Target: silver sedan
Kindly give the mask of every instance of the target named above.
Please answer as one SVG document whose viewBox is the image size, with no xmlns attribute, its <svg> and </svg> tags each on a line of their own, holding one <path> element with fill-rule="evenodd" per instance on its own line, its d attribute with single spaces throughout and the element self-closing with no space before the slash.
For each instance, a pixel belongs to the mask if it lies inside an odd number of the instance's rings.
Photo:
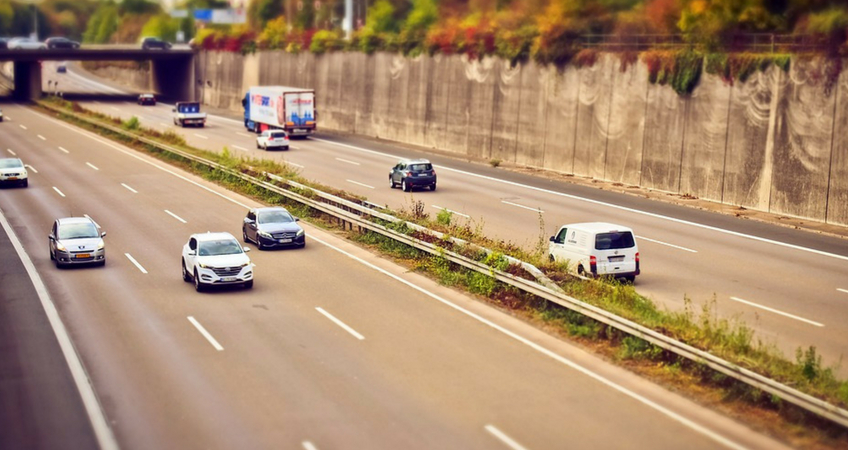
<svg viewBox="0 0 848 450">
<path fill-rule="evenodd" d="M 54 261 L 57 267 L 62 267 L 66 265 L 91 264 L 105 265 L 105 243 L 103 239 L 107 233 L 100 231 L 99 226 L 91 219 L 87 217 L 72 217 L 59 219 L 55 221 L 48 237 L 49 241 L 50 259 Z"/>
</svg>

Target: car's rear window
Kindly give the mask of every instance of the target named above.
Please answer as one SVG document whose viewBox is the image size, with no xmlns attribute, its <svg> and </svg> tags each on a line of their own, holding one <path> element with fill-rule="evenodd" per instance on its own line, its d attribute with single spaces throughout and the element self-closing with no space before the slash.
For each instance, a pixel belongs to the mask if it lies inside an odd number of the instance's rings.
<svg viewBox="0 0 848 450">
<path fill-rule="evenodd" d="M 415 172 L 419 172 L 432 170 L 432 165 L 428 163 L 426 164 L 411 164 L 410 166 L 410 170 Z"/>
<path fill-rule="evenodd" d="M 286 137 L 286 133 L 284 132 L 275 132 L 270 135 L 274 138 L 284 138 Z"/>
<path fill-rule="evenodd" d="M 198 256 L 210 256 L 221 255 L 238 254 L 244 251 L 237 241 L 230 239 L 223 239 L 225 240 L 204 241 L 199 243 Z"/>
<path fill-rule="evenodd" d="M 0 168 L 17 168 L 24 167 L 19 159 L 14 159 L 8 158 L 10 159 L 0 159 Z"/>
<path fill-rule="evenodd" d="M 595 249 L 600 250 L 621 249 L 632 248 L 635 244 L 634 238 L 631 232 L 626 231 L 624 232 L 618 232 L 600 233 L 596 235 Z"/>
<path fill-rule="evenodd" d="M 91 223 L 74 223 L 68 224 L 60 225 L 58 229 L 58 239 L 94 238 L 99 237 L 96 227 Z"/>
</svg>

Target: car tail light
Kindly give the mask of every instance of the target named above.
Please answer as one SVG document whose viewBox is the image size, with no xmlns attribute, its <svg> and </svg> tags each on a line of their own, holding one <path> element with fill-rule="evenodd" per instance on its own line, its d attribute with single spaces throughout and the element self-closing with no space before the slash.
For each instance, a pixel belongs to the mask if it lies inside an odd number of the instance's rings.
<svg viewBox="0 0 848 450">
<path fill-rule="evenodd" d="M 635 256 L 636 268 L 635 272 L 637 276 L 638 275 L 640 274 L 640 254 L 637 252 Z"/>
<path fill-rule="evenodd" d="M 412 176 L 412 172 L 406 172 L 405 175 L 406 177 L 410 177 Z"/>
<path fill-rule="evenodd" d="M 597 258 L 594 256 L 590 256 L 590 271 L 593 275 L 597 275 Z"/>
</svg>

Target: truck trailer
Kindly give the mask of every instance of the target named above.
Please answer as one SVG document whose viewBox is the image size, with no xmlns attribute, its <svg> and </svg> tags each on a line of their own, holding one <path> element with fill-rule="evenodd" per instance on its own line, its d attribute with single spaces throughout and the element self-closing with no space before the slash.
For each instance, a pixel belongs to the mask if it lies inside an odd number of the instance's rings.
<svg viewBox="0 0 848 450">
<path fill-rule="evenodd" d="M 258 133 L 271 129 L 283 129 L 291 136 L 310 136 L 316 131 L 315 93 L 313 89 L 308 89 L 280 86 L 251 86 L 242 101 L 244 109 L 244 124 L 247 130 Z"/>
</svg>

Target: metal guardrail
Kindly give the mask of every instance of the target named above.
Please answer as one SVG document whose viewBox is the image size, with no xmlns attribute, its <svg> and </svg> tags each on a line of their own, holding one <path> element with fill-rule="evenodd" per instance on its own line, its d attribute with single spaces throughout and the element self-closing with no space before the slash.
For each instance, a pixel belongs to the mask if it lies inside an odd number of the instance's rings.
<svg viewBox="0 0 848 450">
<path fill-rule="evenodd" d="M 720 373 L 780 398 L 794 405 L 844 427 L 848 427 L 848 410 L 843 409 L 684 343 L 678 341 L 646 327 L 569 296 L 548 286 L 512 275 L 430 243 L 396 231 L 367 219 L 371 217 L 396 223 L 403 220 L 358 204 L 270 174 L 264 174 L 271 179 L 302 190 L 308 189 L 324 201 L 317 201 L 269 182 L 231 169 L 222 165 L 130 132 L 80 116 L 75 116 L 76 119 L 152 146 L 249 182 L 355 226 L 375 232 L 430 254 L 440 256 L 467 269 L 488 275 L 499 281 L 584 315 L 613 328 L 641 339 L 691 361 L 703 364 Z M 443 238 L 442 234 L 411 223 L 406 222 L 411 228 Z M 536 272 L 541 273 L 536 267 L 512 258 L 512 262 L 532 267 Z M 58 113 L 68 113 L 48 105 L 42 105 Z"/>
</svg>

